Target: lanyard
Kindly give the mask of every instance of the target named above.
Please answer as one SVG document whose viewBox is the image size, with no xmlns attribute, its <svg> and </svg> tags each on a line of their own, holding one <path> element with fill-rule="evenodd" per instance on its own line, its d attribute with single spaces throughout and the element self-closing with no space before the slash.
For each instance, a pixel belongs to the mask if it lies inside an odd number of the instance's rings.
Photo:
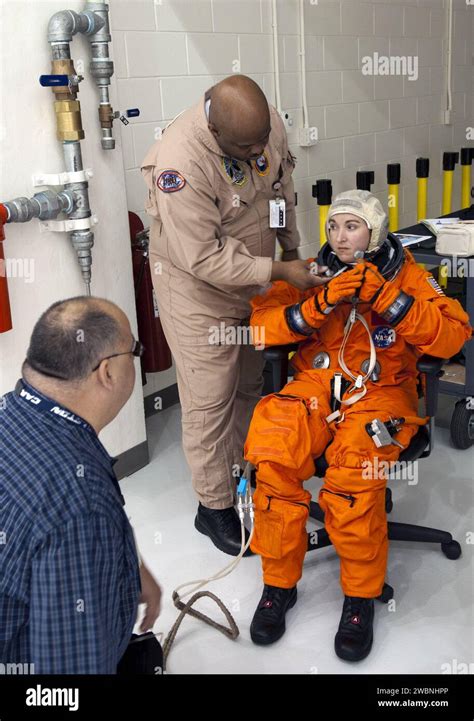
<svg viewBox="0 0 474 721">
<path fill-rule="evenodd" d="M 22 399 L 34 407 L 40 412 L 48 414 L 52 414 L 72 424 L 83 428 L 96 436 L 94 429 L 84 420 L 59 404 L 43 395 L 38 391 L 27 383 L 24 379 L 20 379 L 15 388 L 15 393 Z"/>
<path fill-rule="evenodd" d="M 82 428 L 91 433 L 102 451 L 113 466 L 116 459 L 110 457 L 100 442 L 94 429 L 84 419 L 52 400 L 43 395 L 38 391 L 27 383 L 24 379 L 19 379 L 16 385 L 15 390 L 16 395 L 23 400 L 33 406 L 40 412 L 47 414 L 51 413 L 69 423 Z M 113 468 L 111 468 L 111 472 L 110 476 L 119 495 L 122 506 L 126 503 L 122 494 Z"/>
</svg>

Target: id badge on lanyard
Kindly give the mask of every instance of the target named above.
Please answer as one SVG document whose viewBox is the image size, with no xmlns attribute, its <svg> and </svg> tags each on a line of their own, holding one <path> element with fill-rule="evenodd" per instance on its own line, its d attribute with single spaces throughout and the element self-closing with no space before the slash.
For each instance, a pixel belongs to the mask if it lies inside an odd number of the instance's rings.
<svg viewBox="0 0 474 721">
<path fill-rule="evenodd" d="M 284 228 L 286 225 L 286 200 L 278 195 L 275 199 L 269 200 L 269 228 Z M 282 169 L 280 164 L 278 180 L 272 185 L 272 189 L 278 193 L 281 188 Z"/>
<path fill-rule="evenodd" d="M 286 204 L 284 199 L 278 197 L 269 201 L 269 228 L 284 228 L 286 224 Z"/>
</svg>

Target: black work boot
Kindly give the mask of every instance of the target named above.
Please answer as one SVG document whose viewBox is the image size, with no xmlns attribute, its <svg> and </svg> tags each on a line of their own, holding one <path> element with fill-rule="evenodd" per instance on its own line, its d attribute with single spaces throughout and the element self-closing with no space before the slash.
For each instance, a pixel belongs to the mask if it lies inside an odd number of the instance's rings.
<svg viewBox="0 0 474 721">
<path fill-rule="evenodd" d="M 263 593 L 256 610 L 250 628 L 250 633 L 252 641 L 256 644 L 261 645 L 267 645 L 273 643 L 282 637 L 286 630 L 285 617 L 286 612 L 295 605 L 297 598 L 297 590 L 296 586 L 289 589 L 280 588 L 265 584 Z"/>
<path fill-rule="evenodd" d="M 212 509 L 205 507 L 200 502 L 194 524 L 196 529 L 205 535 L 209 536 L 216 547 L 223 552 L 236 557 L 240 553 L 241 547 L 241 524 L 238 516 L 233 506 L 226 509 Z M 249 556 L 254 555 L 249 547 L 245 552 L 244 556 Z M 245 528 L 245 542 L 248 542 L 249 534 Z"/>
<path fill-rule="evenodd" d="M 338 631 L 335 637 L 335 651 L 338 657 L 344 660 L 351 661 L 359 661 L 368 656 L 372 647 L 373 635 L 374 599 L 345 596 L 342 614 Z"/>
</svg>

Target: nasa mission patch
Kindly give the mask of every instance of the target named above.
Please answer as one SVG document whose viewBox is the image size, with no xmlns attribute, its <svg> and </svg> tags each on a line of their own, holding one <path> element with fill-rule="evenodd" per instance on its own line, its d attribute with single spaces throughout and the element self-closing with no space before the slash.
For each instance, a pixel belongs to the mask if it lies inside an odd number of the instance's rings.
<svg viewBox="0 0 474 721">
<path fill-rule="evenodd" d="M 387 348 L 391 346 L 395 343 L 396 339 L 396 333 L 394 329 L 388 326 L 377 326 L 372 332 L 372 336 L 374 343 L 375 347 L 380 348 Z"/>
<path fill-rule="evenodd" d="M 166 193 L 176 192 L 182 189 L 186 185 L 186 181 L 184 177 L 178 172 L 174 170 L 170 169 L 162 172 L 159 176 L 157 180 L 157 184 L 160 190 Z"/>
<path fill-rule="evenodd" d="M 254 162 L 254 166 L 256 171 L 260 176 L 264 176 L 269 173 L 270 167 L 269 161 L 267 156 L 264 152 L 262 155 L 257 158 Z"/>
</svg>

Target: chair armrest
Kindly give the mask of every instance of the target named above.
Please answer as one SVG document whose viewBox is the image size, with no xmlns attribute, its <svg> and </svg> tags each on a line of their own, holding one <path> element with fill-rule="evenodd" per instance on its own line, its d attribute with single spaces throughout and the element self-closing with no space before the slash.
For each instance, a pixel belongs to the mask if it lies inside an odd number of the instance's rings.
<svg viewBox="0 0 474 721">
<path fill-rule="evenodd" d="M 421 373 L 425 374 L 425 403 L 426 415 L 433 417 L 436 415 L 438 401 L 439 387 L 439 380 L 444 374 L 442 367 L 447 360 L 424 354 L 417 360 L 417 370 Z"/>
<path fill-rule="evenodd" d="M 294 344 L 280 345 L 268 347 L 263 350 L 263 358 L 271 364 L 272 368 L 272 378 L 273 392 L 278 393 L 288 381 L 288 369 L 289 361 L 288 356 L 290 352 L 297 350 L 299 344 L 295 343 Z"/>
<path fill-rule="evenodd" d="M 288 358 L 289 353 L 297 350 L 299 344 L 296 343 L 292 344 L 271 346 L 263 350 L 263 355 L 264 359 L 270 361 L 268 362 L 278 361 L 284 358 L 284 357 Z"/>
<path fill-rule="evenodd" d="M 417 364 L 417 368 L 420 372 L 428 374 L 437 374 L 442 368 L 442 367 L 447 361 L 443 359 L 425 354 L 418 359 Z"/>
</svg>

